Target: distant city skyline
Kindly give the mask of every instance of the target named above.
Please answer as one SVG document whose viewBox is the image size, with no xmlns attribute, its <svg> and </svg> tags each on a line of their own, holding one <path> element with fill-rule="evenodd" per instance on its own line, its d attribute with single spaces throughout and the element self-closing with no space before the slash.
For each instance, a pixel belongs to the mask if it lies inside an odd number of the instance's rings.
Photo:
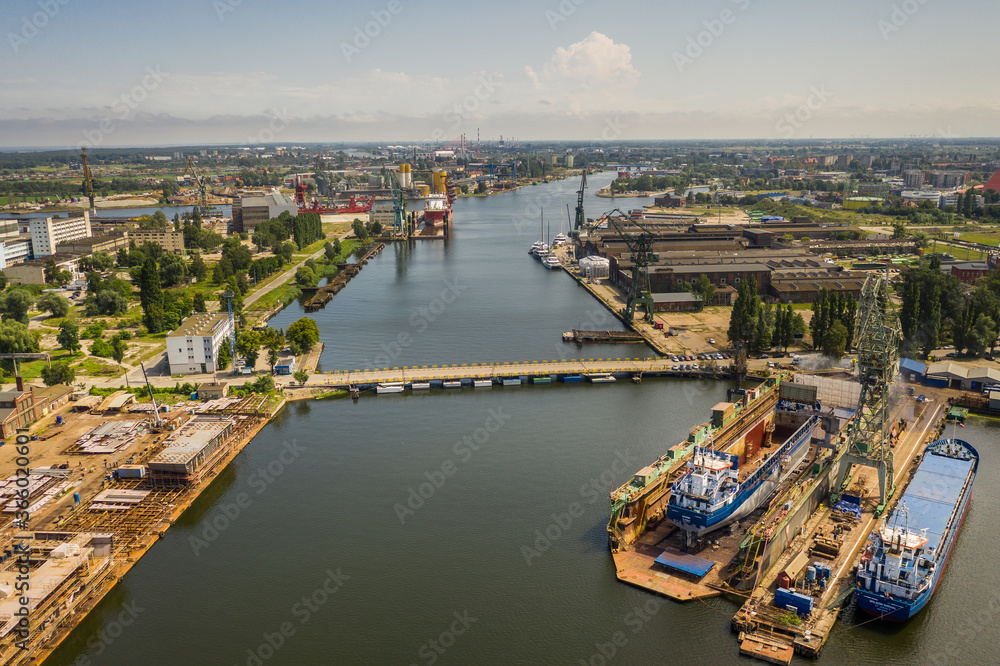
<svg viewBox="0 0 1000 666">
<path fill-rule="evenodd" d="M 172 3 L 138 3 L 115 0 L 8 0 L 0 25 L 4 39 L 0 75 L 0 148 L 258 143 L 452 141 L 464 133 L 471 142 L 513 137 L 523 140 L 787 139 L 924 136 L 946 138 L 998 136 L 1000 99 L 987 74 L 997 62 L 991 39 L 1000 7 L 984 0 L 844 0 L 836 3 L 748 0 L 715 0 L 697 3 L 611 3 L 592 0 L 519 0 L 483 7 L 447 0 L 334 3 L 304 2 L 287 7 L 258 0 L 177 0 Z"/>
</svg>

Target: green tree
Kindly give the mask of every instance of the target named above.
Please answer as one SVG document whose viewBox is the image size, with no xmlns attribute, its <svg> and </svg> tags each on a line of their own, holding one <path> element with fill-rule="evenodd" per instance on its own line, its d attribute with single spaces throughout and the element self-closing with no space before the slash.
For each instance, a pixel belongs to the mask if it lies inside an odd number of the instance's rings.
<svg viewBox="0 0 1000 666">
<path fill-rule="evenodd" d="M 982 355 L 993 343 L 997 337 L 997 327 L 995 321 L 987 314 L 979 313 L 973 325 L 966 335 L 965 345 L 969 353 L 975 355 Z"/>
<path fill-rule="evenodd" d="M 922 350 L 925 358 L 929 357 L 933 350 L 937 348 L 941 325 L 941 315 L 940 292 L 939 286 L 935 285 L 930 298 L 930 308 L 925 321 L 924 320 L 925 332 L 924 344 Z"/>
<path fill-rule="evenodd" d="M 297 284 L 301 286 L 311 286 L 316 282 L 316 277 L 313 271 L 307 266 L 302 266 L 297 269 L 295 279 Z"/>
<path fill-rule="evenodd" d="M 8 278 L 3 271 L 0 271 L 0 291 L 3 291 L 7 286 L 9 282 Z"/>
<path fill-rule="evenodd" d="M 309 378 L 309 374 L 301 370 L 294 372 L 293 376 L 303 387 Z"/>
<path fill-rule="evenodd" d="M 147 257 L 143 265 L 139 281 L 141 307 L 144 314 L 143 321 L 149 333 L 158 333 L 164 330 L 164 320 L 163 297 L 160 280 L 160 276 L 156 261 L 151 257 Z"/>
<path fill-rule="evenodd" d="M 293 255 L 298 249 L 294 242 L 290 241 L 283 242 L 275 253 L 283 257 L 286 262 L 290 262 Z"/>
<path fill-rule="evenodd" d="M 38 338 L 29 331 L 27 325 L 13 319 L 9 320 L 0 321 L 0 353 L 35 353 L 39 351 L 39 345 Z"/>
<path fill-rule="evenodd" d="M 753 342 L 751 347 L 752 351 L 758 351 L 772 347 L 773 342 L 775 314 L 772 304 L 768 303 L 763 305 L 760 309 L 760 313 L 757 319 L 757 324 Z"/>
<path fill-rule="evenodd" d="M 64 321 L 60 326 L 56 339 L 62 349 L 64 349 L 72 353 L 76 353 L 81 347 L 79 333 L 79 329 L 76 323 L 72 321 Z"/>
<path fill-rule="evenodd" d="M 65 297 L 55 292 L 49 291 L 41 295 L 36 302 L 36 307 L 42 311 L 48 311 L 54 317 L 65 317 L 69 312 L 71 305 L 70 301 Z"/>
<path fill-rule="evenodd" d="M 112 349 L 111 358 L 117 362 L 119 370 L 121 369 L 121 364 L 127 354 L 128 346 L 124 339 L 115 336 L 112 340 Z"/>
<path fill-rule="evenodd" d="M 84 304 L 85 312 L 88 317 L 103 315 L 112 316 L 126 313 L 128 309 L 128 300 L 121 293 L 111 290 L 105 290 L 94 295 L 88 296 Z"/>
<path fill-rule="evenodd" d="M 302 351 L 309 351 L 319 340 L 319 330 L 315 321 L 312 318 L 302 317 L 289 326 L 285 334 L 289 342 Z"/>
<path fill-rule="evenodd" d="M 359 240 L 363 241 L 367 239 L 368 233 L 363 222 L 359 219 L 355 219 L 352 225 L 353 230 L 355 235 Z"/>
<path fill-rule="evenodd" d="M 258 332 L 251 330 L 242 330 L 237 336 L 237 352 L 246 359 L 248 368 L 255 368 L 259 354 L 261 342 L 261 338 Z"/>
<path fill-rule="evenodd" d="M 709 278 L 706 274 L 702 274 L 694 281 L 693 288 L 694 286 L 693 293 L 701 297 L 703 306 L 708 305 L 712 302 L 716 289 Z"/>
<path fill-rule="evenodd" d="M 905 226 L 902 221 L 896 221 L 893 225 L 893 232 L 892 239 L 905 239 L 907 236 L 907 230 Z"/>
<path fill-rule="evenodd" d="M 4 292 L 0 293 L 0 310 L 3 320 L 13 320 L 21 323 L 27 325 L 29 321 L 28 313 L 34 301 L 32 294 L 28 290 L 21 288 L 13 288 Z"/>
<path fill-rule="evenodd" d="M 208 312 L 204 294 L 199 291 L 195 293 L 193 299 L 193 307 L 192 305 L 193 312 Z"/>
<path fill-rule="evenodd" d="M 159 260 L 160 281 L 163 286 L 172 287 L 182 283 L 187 274 L 188 268 L 187 264 L 179 255 L 171 254 L 166 254 Z"/>
<path fill-rule="evenodd" d="M 71 385 L 75 378 L 75 371 L 72 369 L 67 361 L 62 361 L 42 368 L 41 372 L 41 376 L 46 386 L 52 386 L 62 384 Z"/>
<path fill-rule="evenodd" d="M 232 362 L 232 359 L 228 341 L 223 341 L 218 352 L 218 363 L 217 370 L 221 371 L 226 369 Z"/>
<path fill-rule="evenodd" d="M 108 253 L 103 251 L 99 251 L 94 253 L 90 259 L 90 263 L 93 269 L 103 271 L 112 268 L 114 264 L 114 258 Z"/>
<path fill-rule="evenodd" d="M 328 262 L 333 262 L 337 256 L 337 252 L 335 251 L 334 247 L 331 243 L 327 242 L 324 246 L 324 254 Z"/>
<path fill-rule="evenodd" d="M 275 390 L 275 384 L 271 374 L 265 374 L 258 377 L 257 380 L 252 383 L 247 385 L 250 389 L 258 393 L 264 394 L 269 393 Z"/>
<path fill-rule="evenodd" d="M 58 279 L 59 269 L 54 258 L 50 257 L 46 260 L 43 275 L 44 280 L 46 284 L 52 284 L 56 283 Z"/>
<path fill-rule="evenodd" d="M 207 265 L 202 258 L 201 253 L 195 253 L 190 264 L 189 269 L 190 274 L 195 277 L 196 281 L 202 281 L 206 278 L 208 271 Z"/>
<path fill-rule="evenodd" d="M 847 329 L 841 321 L 837 320 L 825 331 L 822 343 L 822 349 L 825 354 L 833 357 L 839 359 L 843 357 L 846 350 L 847 333 Z"/>
<path fill-rule="evenodd" d="M 762 304 L 756 288 L 756 279 L 752 276 L 740 282 L 737 299 L 733 306 L 728 333 L 729 340 L 737 350 L 738 356 L 741 349 L 744 353 L 750 351 L 757 337 L 758 322 L 762 309 Z"/>
</svg>

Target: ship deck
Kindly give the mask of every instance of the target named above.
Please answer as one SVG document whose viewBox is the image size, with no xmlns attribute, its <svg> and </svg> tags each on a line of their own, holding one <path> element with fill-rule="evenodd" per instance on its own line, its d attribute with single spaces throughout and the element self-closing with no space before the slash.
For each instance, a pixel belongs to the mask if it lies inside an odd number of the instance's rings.
<svg viewBox="0 0 1000 666">
<path fill-rule="evenodd" d="M 770 446 L 761 448 L 748 459 L 740 465 L 738 477 L 739 482 L 742 482 L 764 463 L 768 456 L 779 448 L 796 432 L 797 428 L 776 425 L 775 429 L 772 435 Z"/>
</svg>

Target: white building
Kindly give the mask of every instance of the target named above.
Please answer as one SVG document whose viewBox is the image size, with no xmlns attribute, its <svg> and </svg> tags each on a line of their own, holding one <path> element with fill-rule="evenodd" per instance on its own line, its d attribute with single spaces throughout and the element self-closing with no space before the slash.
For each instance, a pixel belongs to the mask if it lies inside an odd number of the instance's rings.
<svg viewBox="0 0 1000 666">
<path fill-rule="evenodd" d="M 597 256 L 588 256 L 580 259 L 579 264 L 581 276 L 585 278 L 608 278 L 610 270 L 610 263 L 608 258 Z"/>
<path fill-rule="evenodd" d="M 21 232 L 21 226 L 18 220 L 10 219 L 0 219 L 0 270 L 4 270 L 9 266 L 20 263 L 30 258 L 31 254 L 31 244 L 29 235 Z"/>
<path fill-rule="evenodd" d="M 58 244 L 92 236 L 91 224 L 88 210 L 81 215 L 67 218 L 32 218 L 28 220 L 29 231 L 31 235 L 32 253 L 35 258 L 56 254 L 56 248 Z"/>
<path fill-rule="evenodd" d="M 178 329 L 168 334 L 166 341 L 168 360 L 171 374 L 188 374 L 211 373 L 216 371 L 219 351 L 223 345 L 227 345 L 231 328 L 228 313 L 197 313 L 184 320 Z"/>
</svg>

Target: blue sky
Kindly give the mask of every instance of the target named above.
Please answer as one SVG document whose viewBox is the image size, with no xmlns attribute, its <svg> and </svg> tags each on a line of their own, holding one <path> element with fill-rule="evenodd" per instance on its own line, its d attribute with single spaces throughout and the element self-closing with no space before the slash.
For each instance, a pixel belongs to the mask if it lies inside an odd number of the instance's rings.
<svg viewBox="0 0 1000 666">
<path fill-rule="evenodd" d="M 0 146 L 50 146 L 331 141 L 448 141 L 459 135 L 532 139 L 694 139 L 937 136 L 997 136 L 1000 96 L 995 77 L 1000 53 L 993 46 L 1000 5 L 982 0 L 741 0 L 604 2 L 597 0 L 513 0 L 501 3 L 406 0 L 277 3 L 264 0 L 175 0 L 168 2 L 109 0 L 5 0 L 0 23 Z"/>
</svg>

